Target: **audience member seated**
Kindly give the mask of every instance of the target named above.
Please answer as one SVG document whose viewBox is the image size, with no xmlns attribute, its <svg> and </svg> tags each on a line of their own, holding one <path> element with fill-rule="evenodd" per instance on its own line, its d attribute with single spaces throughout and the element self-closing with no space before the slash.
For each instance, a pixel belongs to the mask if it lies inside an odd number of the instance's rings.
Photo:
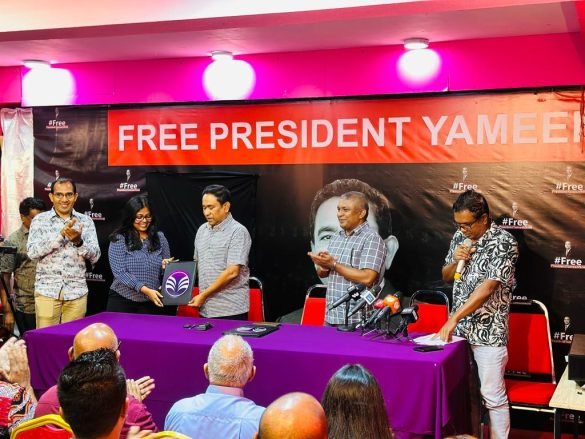
<svg viewBox="0 0 585 439">
<path fill-rule="evenodd" d="M 313 396 L 303 393 L 290 393 L 279 398 L 269 405 L 262 416 L 258 433 L 255 436 L 256 439 L 327 439 L 327 420 L 323 409 L 319 403 Z"/>
<path fill-rule="evenodd" d="M 117 355 L 110 349 L 102 348 L 81 354 L 62 370 L 58 382 L 58 398 L 60 405 L 60 413 L 71 428 L 76 439 L 118 439 L 124 425 L 128 407 L 126 378 L 123 370 L 118 361 Z M 128 434 L 128 439 L 148 438 L 152 431 L 139 431 L 138 427 L 133 426 Z"/>
<path fill-rule="evenodd" d="M 210 384 L 205 393 L 181 400 L 175 403 L 167 415 L 165 422 L 165 430 L 172 430 L 194 438 L 251 439 L 257 430 L 264 407 L 258 406 L 252 401 L 244 397 L 244 386 L 255 377 L 256 369 L 253 363 L 253 353 L 251 347 L 243 338 L 233 335 L 226 335 L 217 340 L 211 348 L 208 357 L 208 361 L 203 367 L 204 373 Z"/>
<path fill-rule="evenodd" d="M 17 342 L 15 338 L 10 338 L 0 349 L 0 374 L 2 378 L 0 382 L 0 438 L 9 438 L 12 429 L 21 423 L 33 418 L 36 404 L 36 399 L 30 381 L 30 372 L 24 339 Z"/>
<path fill-rule="evenodd" d="M 127 437 L 130 426 L 137 426 L 144 430 L 158 431 L 151 414 L 142 402 L 154 387 L 154 380 L 147 376 L 136 380 L 127 380 L 127 391 L 129 395 L 129 401 L 127 417 L 122 429 L 121 438 Z M 120 355 L 118 338 L 110 326 L 102 323 L 95 323 L 86 327 L 76 334 L 73 344 L 68 351 L 69 359 L 72 361 L 84 353 L 103 348 L 108 349 L 115 353 L 115 357 L 119 360 Z M 59 414 L 59 404 L 57 396 L 57 386 L 53 386 L 41 396 L 35 413 L 36 417 L 51 413 Z"/>
<path fill-rule="evenodd" d="M 358 364 L 350 364 L 344 366 L 335 373 L 329 381 L 323 395 L 322 404 L 327 417 L 329 439 L 352 439 L 356 438 L 369 439 L 389 439 L 393 437 L 389 424 L 386 408 L 380 388 L 376 379 L 367 369 Z"/>
</svg>

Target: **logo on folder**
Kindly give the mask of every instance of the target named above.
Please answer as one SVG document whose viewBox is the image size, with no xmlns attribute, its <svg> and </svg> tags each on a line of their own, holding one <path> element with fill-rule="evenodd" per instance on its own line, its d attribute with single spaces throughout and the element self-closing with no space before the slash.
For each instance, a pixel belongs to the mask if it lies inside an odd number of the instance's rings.
<svg viewBox="0 0 585 439">
<path fill-rule="evenodd" d="M 168 277 L 165 283 L 165 289 L 167 294 L 171 297 L 180 297 L 185 293 L 189 291 L 190 279 L 189 274 L 183 271 L 178 270 L 171 273 Z"/>
</svg>

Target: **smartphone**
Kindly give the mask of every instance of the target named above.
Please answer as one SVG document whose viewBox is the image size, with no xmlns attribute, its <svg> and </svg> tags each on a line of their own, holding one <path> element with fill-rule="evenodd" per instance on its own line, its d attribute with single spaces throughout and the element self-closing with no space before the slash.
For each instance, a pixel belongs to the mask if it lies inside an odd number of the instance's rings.
<svg viewBox="0 0 585 439">
<path fill-rule="evenodd" d="M 205 331 L 210 329 L 214 326 L 209 322 L 204 322 L 206 323 L 199 324 L 194 326 L 193 328 L 201 331 Z"/>
<path fill-rule="evenodd" d="M 418 346 L 414 348 L 414 351 L 421 352 L 429 352 L 443 350 L 443 347 L 441 346 L 429 345 L 431 346 Z"/>
</svg>

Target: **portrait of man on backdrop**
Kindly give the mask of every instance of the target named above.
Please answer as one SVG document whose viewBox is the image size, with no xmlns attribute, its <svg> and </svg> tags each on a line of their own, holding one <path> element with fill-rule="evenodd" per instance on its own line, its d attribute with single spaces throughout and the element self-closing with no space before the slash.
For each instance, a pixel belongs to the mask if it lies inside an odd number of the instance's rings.
<svg viewBox="0 0 585 439">
<path fill-rule="evenodd" d="M 389 270 L 399 246 L 398 240 L 392 233 L 392 226 L 391 205 L 387 197 L 377 189 L 360 180 L 347 178 L 349 179 L 339 179 L 327 184 L 316 193 L 311 206 L 310 215 L 310 238 L 311 252 L 316 253 L 327 250 L 328 245 L 332 235 L 341 230 L 337 216 L 337 206 L 341 195 L 348 192 L 357 191 L 363 193 L 368 200 L 370 212 L 367 221 L 372 228 L 379 233 L 387 248 L 387 255 L 384 266 L 385 271 Z M 327 283 L 327 278 L 319 279 Z"/>
</svg>

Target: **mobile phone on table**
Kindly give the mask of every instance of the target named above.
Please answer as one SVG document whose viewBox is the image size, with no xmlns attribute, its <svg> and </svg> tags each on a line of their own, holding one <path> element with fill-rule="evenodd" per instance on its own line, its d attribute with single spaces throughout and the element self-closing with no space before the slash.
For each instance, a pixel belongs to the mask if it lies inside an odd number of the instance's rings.
<svg viewBox="0 0 585 439">
<path fill-rule="evenodd" d="M 428 346 L 418 346 L 414 348 L 414 351 L 421 352 L 429 352 L 443 350 L 443 348 L 442 346 L 430 345 Z"/>
</svg>

